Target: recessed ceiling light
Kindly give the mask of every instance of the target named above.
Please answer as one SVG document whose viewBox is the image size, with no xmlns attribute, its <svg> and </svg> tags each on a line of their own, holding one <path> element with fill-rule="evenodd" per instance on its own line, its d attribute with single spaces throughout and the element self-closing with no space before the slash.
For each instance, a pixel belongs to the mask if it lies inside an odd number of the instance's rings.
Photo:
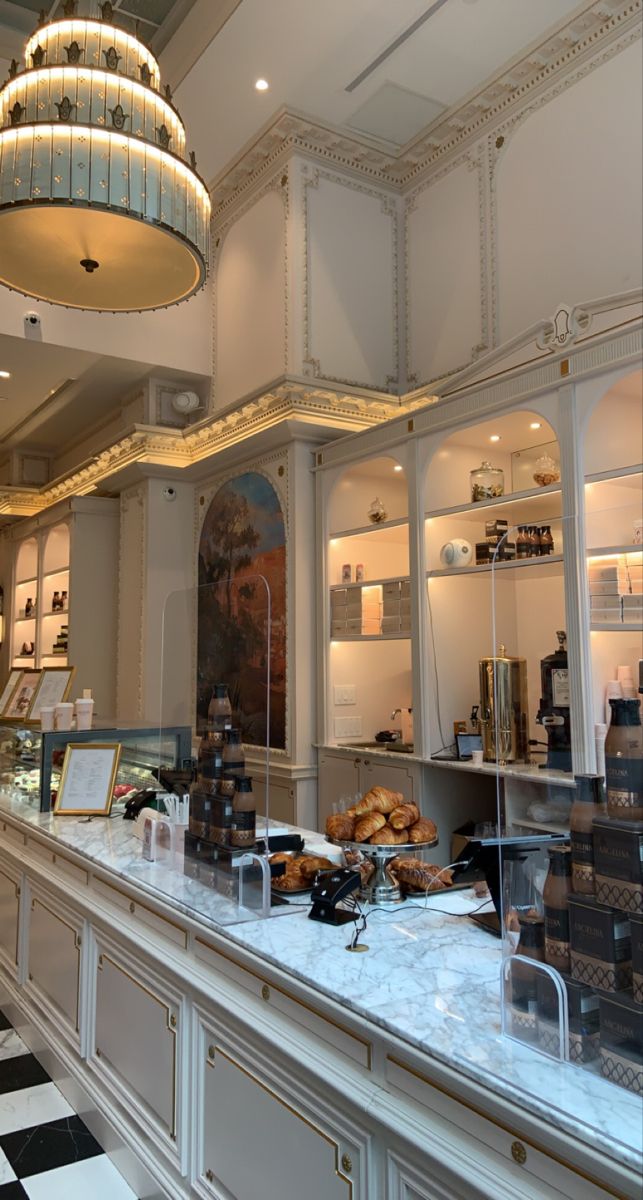
<svg viewBox="0 0 643 1200">
<path fill-rule="evenodd" d="M 0 370 L 0 378 L 7 379 L 11 378 L 11 373 L 8 371 L 4 370 Z"/>
<path fill-rule="evenodd" d="M 529 426 L 531 430 L 537 430 L 541 428 L 542 426 L 541 422 L 535 421 L 530 423 L 530 426 Z"/>
<path fill-rule="evenodd" d="M 501 440 L 501 436 L 496 434 L 490 436 L 489 440 L 492 442 L 498 442 Z"/>
<path fill-rule="evenodd" d="M 268 90 L 269 84 L 267 80 L 263 78 L 256 79 L 255 86 L 255 90 L 262 92 Z"/>
<path fill-rule="evenodd" d="M 401 472 L 403 469 L 402 465 L 398 464 L 397 463 L 394 467 L 394 471 L 397 472 Z"/>
</svg>

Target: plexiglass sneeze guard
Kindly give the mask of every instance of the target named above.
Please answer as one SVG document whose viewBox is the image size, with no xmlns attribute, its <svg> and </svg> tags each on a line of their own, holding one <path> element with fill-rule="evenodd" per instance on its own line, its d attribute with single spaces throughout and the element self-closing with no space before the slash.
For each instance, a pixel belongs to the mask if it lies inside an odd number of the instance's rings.
<svg viewBox="0 0 643 1200">
<path fill-rule="evenodd" d="M 496 762 L 497 829 L 487 830 L 488 854 L 496 855 L 503 954 L 501 984 L 502 1034 L 532 1047 L 535 1051 L 590 1070 L 635 1093 L 643 1094 L 643 746 L 641 739 L 638 659 L 641 655 L 641 607 L 643 603 L 643 563 L 640 546 L 606 540 L 603 530 L 616 528 L 614 510 L 605 521 L 595 512 L 588 520 L 586 581 L 581 578 L 587 617 L 565 612 L 564 566 L 559 557 L 565 540 L 577 534 L 570 518 L 551 521 L 544 553 L 530 529 L 509 528 L 492 560 L 492 651 L 480 663 L 482 737 L 486 762 Z M 574 653 L 567 660 L 568 621 L 575 621 L 575 646 L 592 681 L 586 717 L 596 735 L 595 747 L 576 747 L 572 720 Z M 503 559 L 500 547 L 508 541 L 521 551 L 519 558 Z M 612 724 L 606 729 L 605 700 Z"/>
<path fill-rule="evenodd" d="M 161 780 L 170 795 L 171 854 L 174 870 L 181 875 L 182 898 L 188 895 L 196 911 L 207 911 L 226 924 L 235 909 L 237 921 L 280 913 L 271 900 L 267 841 L 270 824 L 270 745 L 272 689 L 284 682 L 277 678 L 271 647 L 271 598 L 269 586 L 263 575 L 241 575 L 170 594 L 164 606 L 161 646 L 159 702 L 159 730 L 163 729 L 170 717 L 193 729 L 192 757 L 178 774 L 164 773 Z M 256 782 L 245 765 L 248 753 L 259 766 L 262 814 L 256 813 Z"/>
</svg>

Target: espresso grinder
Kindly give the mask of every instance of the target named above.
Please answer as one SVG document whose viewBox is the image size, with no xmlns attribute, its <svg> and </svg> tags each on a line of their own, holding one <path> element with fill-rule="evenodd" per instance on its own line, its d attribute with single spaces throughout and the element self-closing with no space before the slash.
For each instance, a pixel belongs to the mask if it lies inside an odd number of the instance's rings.
<svg viewBox="0 0 643 1200">
<path fill-rule="evenodd" d="M 536 716 L 536 722 L 542 725 L 547 735 L 547 758 L 542 767 L 569 772 L 572 770 L 571 749 L 569 675 L 565 631 L 557 631 L 558 649 L 541 660 L 541 697 L 539 710 Z"/>
</svg>

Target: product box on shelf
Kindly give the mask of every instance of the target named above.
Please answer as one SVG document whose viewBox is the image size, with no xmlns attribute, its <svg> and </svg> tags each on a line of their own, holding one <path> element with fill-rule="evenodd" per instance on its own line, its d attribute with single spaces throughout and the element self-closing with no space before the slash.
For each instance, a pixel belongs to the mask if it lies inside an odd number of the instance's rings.
<svg viewBox="0 0 643 1200">
<path fill-rule="evenodd" d="M 590 986 L 561 973 L 560 977 L 565 989 L 567 1001 L 569 1037 L 569 1060 L 576 1063 L 592 1062 L 599 1055 L 599 1002 L 597 994 Z M 558 994 L 550 977 L 544 972 L 539 972 L 536 978 L 538 1042 L 543 1049 L 556 1055 L 559 1049 Z"/>
<path fill-rule="evenodd" d="M 491 521 L 487 521 L 485 525 L 485 535 L 487 539 L 495 537 L 499 540 L 507 534 L 509 526 L 508 520 L 504 519 L 496 519 Z"/>
<path fill-rule="evenodd" d="M 643 821 L 629 821 L 599 817 L 593 821 L 596 895 L 598 901 L 631 913 L 643 913 Z"/>
<path fill-rule="evenodd" d="M 600 1012 L 600 1054 L 602 1075 L 611 1081 L 639 1095 L 643 1095 L 643 1005 L 637 1003 L 630 992 L 623 992 L 616 995 L 601 994 L 599 998 Z"/>
<path fill-rule="evenodd" d="M 631 931 L 632 963 L 633 979 L 633 996 L 637 1003 L 643 1004 L 643 914 L 633 914 L 629 916 Z"/>
<path fill-rule="evenodd" d="M 385 602 L 392 599 L 399 601 L 402 593 L 401 591 L 402 581 L 398 580 L 383 583 L 382 588 L 383 601 Z"/>
<path fill-rule="evenodd" d="M 620 991 L 631 986 L 632 974 L 630 925 L 626 915 L 589 897 L 576 894 L 569 897 L 570 944 L 571 975 L 574 979 L 594 987 L 610 991 Z"/>
</svg>

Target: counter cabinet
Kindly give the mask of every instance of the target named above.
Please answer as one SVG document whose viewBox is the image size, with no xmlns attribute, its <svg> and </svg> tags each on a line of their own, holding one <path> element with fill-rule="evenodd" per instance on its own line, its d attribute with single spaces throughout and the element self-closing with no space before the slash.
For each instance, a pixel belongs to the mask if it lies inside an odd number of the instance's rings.
<svg viewBox="0 0 643 1200">
<path fill-rule="evenodd" d="M 0 855 L 0 978 L 3 1002 L 22 1036 L 37 1051 L 46 1046 L 60 1088 L 82 1089 L 89 1126 L 98 1112 L 113 1125 L 117 1138 L 153 1177 L 158 1197 L 254 1200 L 254 1195 L 290 1200 L 432 1200 L 605 1200 L 605 1196 L 636 1197 L 635 1172 L 565 1134 L 373 1024 L 233 940 L 155 900 L 136 886 L 16 819 L 5 820 Z M 277 924 L 300 918 L 286 915 Z"/>
</svg>

